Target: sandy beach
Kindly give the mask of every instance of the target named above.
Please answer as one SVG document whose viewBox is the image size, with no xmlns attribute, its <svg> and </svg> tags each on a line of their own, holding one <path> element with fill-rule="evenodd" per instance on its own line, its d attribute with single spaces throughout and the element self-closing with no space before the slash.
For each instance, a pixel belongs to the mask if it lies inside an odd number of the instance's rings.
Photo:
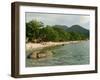
<svg viewBox="0 0 100 80">
<path fill-rule="evenodd" d="M 26 51 L 32 50 L 35 49 L 42 49 L 42 48 L 54 46 L 67 44 L 73 43 L 77 43 L 81 41 L 68 41 L 66 42 L 45 42 L 37 43 L 33 43 L 29 42 L 31 43 L 26 43 Z"/>
</svg>

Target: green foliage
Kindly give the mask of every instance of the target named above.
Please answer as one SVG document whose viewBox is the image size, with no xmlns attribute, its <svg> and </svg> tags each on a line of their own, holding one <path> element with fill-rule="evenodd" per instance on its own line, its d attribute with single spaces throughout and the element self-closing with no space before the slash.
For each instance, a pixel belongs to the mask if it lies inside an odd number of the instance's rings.
<svg viewBox="0 0 100 80">
<path fill-rule="evenodd" d="M 84 28 L 79 25 L 74 25 L 69 28 L 65 30 L 68 32 L 73 32 L 81 34 L 83 34 L 88 37 L 89 37 L 89 30 L 88 30 Z"/>
<path fill-rule="evenodd" d="M 47 41 L 57 41 L 59 37 L 58 32 L 53 29 L 53 28 L 48 25 L 44 28 L 42 29 L 41 30 L 41 35 L 40 33 L 42 40 Z"/>
<path fill-rule="evenodd" d="M 48 25 L 44 27 L 44 24 L 41 22 L 34 20 L 31 21 L 27 23 L 26 24 L 26 38 L 28 38 L 28 41 L 35 42 L 50 41 L 55 41 L 56 42 L 65 41 L 80 40 L 84 40 L 89 38 L 89 36 L 85 33 L 86 34 L 82 33 L 81 32 L 81 31 L 89 33 L 87 32 L 89 31 L 85 31 L 87 30 L 81 28 L 80 26 L 76 26 L 73 28 L 75 28 L 74 30 L 71 26 L 70 30 L 69 28 L 65 26 L 57 25 L 52 26 Z M 77 30 L 78 28 L 82 31 Z M 64 28 L 61 28 L 62 27 Z"/>
<path fill-rule="evenodd" d="M 33 20 L 27 23 L 26 24 L 26 37 L 28 37 L 31 42 L 32 38 L 34 41 L 34 39 L 38 39 L 39 35 L 39 30 L 43 27 L 43 23 L 35 20 Z"/>
</svg>

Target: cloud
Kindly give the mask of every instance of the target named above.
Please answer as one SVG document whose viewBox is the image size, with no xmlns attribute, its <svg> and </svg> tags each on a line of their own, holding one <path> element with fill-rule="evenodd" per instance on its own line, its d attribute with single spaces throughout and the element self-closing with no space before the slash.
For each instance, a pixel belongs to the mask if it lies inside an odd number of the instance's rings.
<svg viewBox="0 0 100 80">
<path fill-rule="evenodd" d="M 55 24 L 62 25 L 66 25 L 70 27 L 71 26 L 77 24 L 83 26 L 85 28 L 89 29 L 89 25 L 90 17 L 89 15 L 83 15 L 69 14 L 64 15 L 66 14 L 54 14 L 40 13 L 32 13 L 28 12 L 27 14 L 26 12 L 26 22 L 28 22 L 35 19 L 41 21 L 46 25 L 57 25 Z"/>
<path fill-rule="evenodd" d="M 83 23 L 81 24 L 89 22 L 90 18 L 89 16 L 81 16 L 80 19 L 80 23 Z"/>
</svg>

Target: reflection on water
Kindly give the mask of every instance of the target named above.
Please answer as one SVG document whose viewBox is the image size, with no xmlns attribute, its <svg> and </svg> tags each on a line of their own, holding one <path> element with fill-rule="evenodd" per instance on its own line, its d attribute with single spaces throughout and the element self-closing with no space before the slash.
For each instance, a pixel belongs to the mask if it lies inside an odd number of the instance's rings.
<svg viewBox="0 0 100 80">
<path fill-rule="evenodd" d="M 30 67 L 41 66 L 48 66 L 63 65 L 78 65 L 85 64 L 89 64 L 89 41 L 82 41 L 84 42 L 80 42 L 75 44 L 68 44 L 63 46 L 59 46 L 48 49 L 45 49 L 50 51 L 54 54 L 50 57 L 43 58 L 37 59 L 32 59 L 26 58 L 26 67 Z"/>
</svg>

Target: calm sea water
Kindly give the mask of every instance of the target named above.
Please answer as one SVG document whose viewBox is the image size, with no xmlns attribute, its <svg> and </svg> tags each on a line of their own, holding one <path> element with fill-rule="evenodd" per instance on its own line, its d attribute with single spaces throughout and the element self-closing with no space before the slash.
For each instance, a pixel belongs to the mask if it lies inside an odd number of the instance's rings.
<svg viewBox="0 0 100 80">
<path fill-rule="evenodd" d="M 30 67 L 41 66 L 48 66 L 63 65 L 76 65 L 89 64 L 89 41 L 83 41 L 78 43 L 68 44 L 63 46 L 59 46 L 51 49 L 48 49 L 54 53 L 52 57 L 47 58 L 35 59 L 26 59 L 26 67 Z"/>
</svg>

